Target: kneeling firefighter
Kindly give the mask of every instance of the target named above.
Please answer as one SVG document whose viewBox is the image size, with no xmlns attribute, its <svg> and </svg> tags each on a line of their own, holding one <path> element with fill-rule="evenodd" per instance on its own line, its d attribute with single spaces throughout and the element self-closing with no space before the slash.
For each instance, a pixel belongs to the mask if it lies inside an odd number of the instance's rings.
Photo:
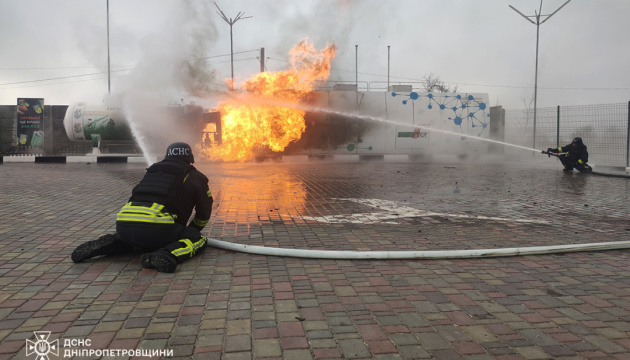
<svg viewBox="0 0 630 360">
<path fill-rule="evenodd" d="M 137 248 L 147 251 L 141 258 L 143 268 L 153 268 L 161 272 L 173 272 L 178 264 L 198 253 L 205 248 L 208 239 L 199 232 L 206 226 L 211 215 L 213 200 L 208 184 L 208 178 L 191 165 L 195 160 L 191 148 L 187 143 L 177 142 L 168 146 L 165 159 L 150 166 L 140 183 L 133 188 L 131 197 L 118 213 L 116 220 L 116 233 L 102 236 L 98 239 L 82 244 L 75 249 L 71 257 L 74 262 L 80 262 L 95 256 L 121 254 Z M 195 217 L 187 224 L 194 208 Z"/>
<path fill-rule="evenodd" d="M 572 141 L 572 143 L 555 149 L 553 148 L 548 148 L 546 153 L 545 151 L 542 152 L 548 154 L 553 153 L 561 153 L 563 154 L 557 155 L 564 167 L 563 171 L 572 171 L 574 168 L 581 172 L 588 171 L 592 171 L 592 167 L 587 164 L 588 160 L 588 153 L 586 145 L 585 146 L 581 137 L 575 137 Z"/>
</svg>

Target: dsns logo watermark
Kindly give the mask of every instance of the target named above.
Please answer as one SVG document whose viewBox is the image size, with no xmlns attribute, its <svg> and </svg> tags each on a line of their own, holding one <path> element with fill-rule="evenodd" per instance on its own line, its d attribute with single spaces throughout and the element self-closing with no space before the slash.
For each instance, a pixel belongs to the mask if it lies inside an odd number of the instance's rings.
<svg viewBox="0 0 630 360">
<path fill-rule="evenodd" d="M 52 354 L 59 357 L 59 340 L 55 340 L 51 342 L 47 341 L 51 333 L 50 331 L 34 331 L 36 341 L 26 340 L 26 356 L 35 355 L 37 360 L 49 360 L 48 354 Z"/>
<path fill-rule="evenodd" d="M 91 339 L 85 339 L 67 338 L 63 340 L 63 358 L 90 357 L 145 357 L 168 358 L 173 357 L 174 349 L 95 349 L 90 347 L 93 345 Z M 26 356 L 35 355 L 35 360 L 50 360 L 49 355 L 60 356 L 60 344 L 59 340 L 49 341 L 50 331 L 34 331 L 36 341 L 26 340 Z"/>
</svg>

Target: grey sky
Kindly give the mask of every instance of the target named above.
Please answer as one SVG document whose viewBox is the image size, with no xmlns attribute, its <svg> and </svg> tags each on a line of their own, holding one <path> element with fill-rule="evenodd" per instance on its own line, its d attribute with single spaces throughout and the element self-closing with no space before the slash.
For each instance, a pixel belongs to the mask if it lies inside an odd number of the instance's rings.
<svg viewBox="0 0 630 360">
<path fill-rule="evenodd" d="M 488 93 L 491 105 L 502 105 L 507 109 L 520 108 L 533 97 L 536 28 L 507 6 L 512 5 L 527 15 L 533 15 L 540 5 L 538 0 L 323 0 L 279 1 L 247 0 L 216 0 L 228 17 L 234 17 L 241 10 L 249 17 L 234 24 L 235 78 L 242 81 L 259 71 L 258 50 L 264 46 L 267 71 L 285 70 L 288 51 L 304 37 L 311 38 L 318 49 L 333 41 L 340 48 L 333 63 L 332 80 L 355 81 L 355 45 L 358 45 L 358 81 L 370 83 L 371 88 L 383 87 L 387 80 L 387 45 L 391 46 L 390 83 L 420 81 L 431 72 L 462 92 Z M 203 95 L 214 89 L 226 89 L 223 80 L 230 77 L 229 26 L 218 16 L 212 0 L 110 0 L 110 43 L 113 93 L 159 91 L 159 99 L 194 101 L 212 107 L 217 98 Z M 79 101 L 101 104 L 107 92 L 106 0 L 1 0 L 0 8 L 0 104 L 16 104 L 16 97 L 44 97 L 47 104 L 67 104 Z M 538 107 L 625 102 L 630 100 L 630 71 L 627 66 L 630 49 L 630 0 L 574 0 L 540 27 L 539 81 Z M 194 62 L 185 74 L 172 68 L 179 60 L 210 57 L 206 62 Z M 544 0 L 542 14 L 549 14 L 566 0 Z"/>
</svg>

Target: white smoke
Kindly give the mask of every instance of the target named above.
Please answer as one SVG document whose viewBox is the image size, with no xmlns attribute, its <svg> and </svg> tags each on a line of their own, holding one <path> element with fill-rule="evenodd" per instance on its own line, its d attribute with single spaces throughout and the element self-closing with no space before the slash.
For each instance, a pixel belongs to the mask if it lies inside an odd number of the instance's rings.
<svg viewBox="0 0 630 360">
<path fill-rule="evenodd" d="M 215 71 L 205 59 L 210 56 L 210 49 L 216 43 L 218 34 L 214 21 L 215 17 L 209 2 L 186 0 L 175 2 L 160 31 L 144 38 L 141 42 L 142 59 L 138 62 L 131 72 L 123 77 L 118 77 L 111 96 L 105 100 L 107 106 L 124 109 L 127 119 L 134 122 L 138 131 L 147 143 L 148 150 L 160 155 L 169 143 L 177 141 L 194 142 L 191 124 L 182 123 L 182 119 L 176 120 L 186 108 L 182 107 L 180 112 L 172 107 L 182 106 L 184 101 L 189 105 L 190 99 L 206 97 L 221 87 L 215 76 Z M 137 137 L 138 142 L 143 140 Z"/>
</svg>

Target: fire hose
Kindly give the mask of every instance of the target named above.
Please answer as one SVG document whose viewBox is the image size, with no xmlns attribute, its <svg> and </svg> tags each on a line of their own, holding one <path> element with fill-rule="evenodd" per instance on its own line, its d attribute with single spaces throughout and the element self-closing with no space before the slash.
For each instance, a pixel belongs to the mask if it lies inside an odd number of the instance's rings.
<svg viewBox="0 0 630 360">
<path fill-rule="evenodd" d="M 358 259 L 397 259 L 401 260 L 410 259 L 445 259 L 501 257 L 535 255 L 556 254 L 573 252 L 619 250 L 630 248 L 630 241 L 623 241 L 592 243 L 559 245 L 540 246 L 509 248 L 452 250 L 391 251 L 350 251 L 279 248 L 233 243 L 215 239 L 207 238 L 208 245 L 217 248 L 225 250 L 259 255 L 304 258 L 349 260 Z M 587 173 L 598 175 L 630 178 L 628 176 L 591 172 Z M 543 151 L 542 153 L 551 156 L 558 156 L 557 154 Z"/>
<path fill-rule="evenodd" d="M 534 255 L 557 254 L 573 252 L 598 251 L 630 249 L 630 241 L 622 241 L 576 244 L 505 248 L 479 249 L 453 250 L 386 251 L 351 251 L 280 248 L 241 244 L 228 242 L 207 237 L 207 245 L 224 250 L 260 255 L 272 256 L 304 258 L 350 260 L 359 259 L 378 259 L 382 260 L 395 259 L 401 260 L 418 259 L 448 259 L 501 257 Z M 587 172 L 598 175 L 621 177 L 630 177 L 603 173 Z M 542 153 L 551 156 L 559 156 L 556 154 L 543 151 Z"/>
<path fill-rule="evenodd" d="M 593 171 L 586 171 L 582 172 L 584 173 L 601 176 L 630 179 L 630 175 L 620 174 L 605 173 Z M 548 151 L 543 150 L 542 153 L 548 155 L 548 157 L 555 156 L 553 157 L 558 157 L 562 154 L 565 154 L 563 153 L 552 153 Z"/>
<path fill-rule="evenodd" d="M 556 254 L 572 252 L 618 250 L 630 248 L 630 241 L 623 241 L 577 244 L 509 248 L 450 250 L 391 251 L 350 251 L 279 248 L 233 243 L 215 239 L 207 238 L 208 245 L 220 249 L 259 255 L 305 258 L 350 260 L 357 259 L 401 259 L 447 259 L 470 258 L 480 258 Z M 630 178 L 628 176 L 591 172 L 587 173 L 598 175 Z M 552 156 L 559 156 L 556 154 L 543 151 L 543 153 Z"/>
<path fill-rule="evenodd" d="M 350 260 L 357 259 L 447 259 L 470 258 L 482 258 L 552 254 L 573 252 L 617 250 L 630 248 L 630 241 L 624 241 L 593 243 L 560 245 L 541 246 L 510 248 L 482 249 L 452 250 L 391 251 L 349 251 L 278 248 L 232 243 L 214 239 L 208 238 L 208 245 L 225 250 L 260 255 L 305 258 Z"/>
</svg>

